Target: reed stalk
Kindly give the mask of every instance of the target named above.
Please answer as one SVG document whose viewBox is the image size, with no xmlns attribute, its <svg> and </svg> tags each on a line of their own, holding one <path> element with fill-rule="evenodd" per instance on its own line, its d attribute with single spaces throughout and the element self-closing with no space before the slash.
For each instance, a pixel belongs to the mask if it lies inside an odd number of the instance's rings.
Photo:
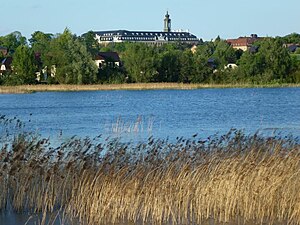
<svg viewBox="0 0 300 225">
<path fill-rule="evenodd" d="M 0 94 L 17 93 L 47 92 L 52 91 L 90 91 L 113 90 L 150 90 L 169 89 L 186 90 L 190 89 L 213 88 L 256 88 L 258 87 L 263 88 L 286 87 L 300 87 L 299 83 L 273 84 L 256 84 L 246 83 L 224 84 L 197 84 L 175 83 L 128 83 L 124 84 L 105 84 L 83 85 L 69 85 L 65 84 L 55 85 L 31 85 L 9 86 L 0 86 Z"/>
<path fill-rule="evenodd" d="M 141 224 L 276 224 L 300 224 L 300 148 L 299 141 L 292 137 L 283 138 L 277 137 L 269 138 L 256 135 L 247 136 L 239 131 L 233 130 L 226 135 L 205 139 L 192 138 L 187 140 L 179 138 L 174 142 L 149 138 L 148 142 L 136 144 L 126 144 L 113 140 L 100 143 L 94 140 L 74 138 L 54 149 L 50 147 L 49 140 L 36 138 L 27 133 L 13 137 L 12 144 L 2 145 L 0 156 L 1 179 L 0 209 L 5 212 L 10 204 L 18 212 L 42 212 L 55 215 L 59 212 L 63 212 L 64 218 L 69 221 L 76 221 L 87 225 L 128 223 Z M 45 216 L 40 223 L 46 224 Z"/>
</svg>

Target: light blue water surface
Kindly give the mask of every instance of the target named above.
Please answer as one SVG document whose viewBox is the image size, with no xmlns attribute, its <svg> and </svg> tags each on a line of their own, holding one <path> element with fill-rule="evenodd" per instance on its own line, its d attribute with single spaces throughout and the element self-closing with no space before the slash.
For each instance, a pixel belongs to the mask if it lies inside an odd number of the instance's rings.
<svg viewBox="0 0 300 225">
<path fill-rule="evenodd" d="M 105 136 L 120 137 L 132 140 L 142 140 L 151 135 L 155 137 L 175 139 L 178 135 L 188 138 L 197 133 L 200 138 L 205 138 L 216 133 L 223 134 L 227 132 L 232 128 L 242 129 L 249 134 L 259 131 L 267 135 L 273 135 L 273 130 L 300 137 L 300 88 L 255 89 L 212 89 L 190 90 L 165 90 L 143 91 L 103 91 L 81 92 L 50 92 L 27 94 L 18 94 L 0 95 L 0 114 L 11 118 L 16 117 L 25 122 L 27 129 L 40 133 L 46 137 L 50 136 L 53 140 L 64 139 L 76 135 L 83 137 L 88 136 L 93 137 L 100 134 Z M 25 223 L 28 219 L 27 215 L 11 212 L 4 214 L 0 214 L 0 224 L 12 225 Z"/>
<path fill-rule="evenodd" d="M 300 137 L 300 88 L 251 88 L 247 89 L 209 89 L 187 90 L 154 90 L 132 91 L 98 91 L 76 92 L 44 92 L 29 94 L 0 94 L 0 114 L 10 117 L 16 117 L 25 122 L 27 129 L 35 130 L 46 137 L 59 138 L 66 138 L 76 135 L 83 137 L 88 136 L 93 137 L 100 134 L 114 137 L 118 136 L 128 139 L 142 139 L 151 135 L 160 138 L 174 138 L 181 136 L 188 138 L 197 132 L 199 137 L 204 138 L 215 133 L 224 134 L 232 128 L 242 129 L 247 133 L 253 133 L 257 131 L 268 134 L 272 134 L 274 130 Z"/>
</svg>

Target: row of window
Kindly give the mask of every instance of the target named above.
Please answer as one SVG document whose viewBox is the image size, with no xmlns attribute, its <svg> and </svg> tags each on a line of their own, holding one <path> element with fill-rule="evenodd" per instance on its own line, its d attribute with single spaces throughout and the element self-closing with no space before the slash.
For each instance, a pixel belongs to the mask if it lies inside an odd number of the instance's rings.
<svg viewBox="0 0 300 225">
<path fill-rule="evenodd" d="M 133 40 L 150 41 L 154 41 L 157 39 L 153 37 L 118 37 L 117 40 Z M 166 40 L 172 41 L 176 41 L 180 40 L 185 41 L 197 41 L 197 38 L 169 38 Z M 104 41 L 111 41 L 114 39 L 111 37 L 107 37 L 109 38 L 103 37 L 99 40 Z"/>
<path fill-rule="evenodd" d="M 248 44 L 242 43 L 235 43 L 231 45 L 235 46 L 248 46 Z"/>
<path fill-rule="evenodd" d="M 183 36 L 181 37 L 186 36 L 187 36 L 186 33 L 175 33 L 171 32 L 167 33 L 137 33 L 131 32 L 133 33 L 126 33 L 126 32 L 123 34 L 127 35 L 131 35 L 136 36 L 134 35 L 141 36 L 145 36 L 143 35 L 148 36 L 148 35 L 152 36 L 154 35 L 157 36 L 164 36 L 162 35 L 171 36 L 178 36 L 176 37 Z M 104 33 L 103 36 L 111 36 L 116 35 L 113 33 Z M 121 35 L 120 33 L 115 34 L 117 35 Z M 187 35 L 192 36 L 190 33 Z"/>
</svg>

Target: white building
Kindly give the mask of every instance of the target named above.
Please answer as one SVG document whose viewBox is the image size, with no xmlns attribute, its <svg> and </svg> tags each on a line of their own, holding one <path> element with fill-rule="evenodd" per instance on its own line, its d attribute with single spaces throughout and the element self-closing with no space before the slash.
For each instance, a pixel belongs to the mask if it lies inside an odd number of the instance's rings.
<svg viewBox="0 0 300 225">
<path fill-rule="evenodd" d="M 192 34 L 187 31 L 171 31 L 171 20 L 169 15 L 167 11 L 164 20 L 164 27 L 163 31 L 134 31 L 122 30 L 100 31 L 94 31 L 95 37 L 99 43 L 105 45 L 110 43 L 133 42 L 138 42 L 150 44 L 155 45 L 161 45 L 167 43 L 177 42 L 191 44 L 196 44 L 200 41 L 196 36 Z"/>
</svg>

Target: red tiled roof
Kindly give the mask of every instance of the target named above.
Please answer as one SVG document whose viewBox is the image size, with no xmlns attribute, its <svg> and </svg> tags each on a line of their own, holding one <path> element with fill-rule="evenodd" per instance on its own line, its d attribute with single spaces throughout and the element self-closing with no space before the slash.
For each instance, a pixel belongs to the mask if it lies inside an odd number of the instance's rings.
<svg viewBox="0 0 300 225">
<path fill-rule="evenodd" d="M 227 42 L 228 43 L 232 45 L 233 46 L 251 46 L 257 39 L 258 38 L 246 37 L 241 37 L 237 39 L 228 39 Z"/>
</svg>

